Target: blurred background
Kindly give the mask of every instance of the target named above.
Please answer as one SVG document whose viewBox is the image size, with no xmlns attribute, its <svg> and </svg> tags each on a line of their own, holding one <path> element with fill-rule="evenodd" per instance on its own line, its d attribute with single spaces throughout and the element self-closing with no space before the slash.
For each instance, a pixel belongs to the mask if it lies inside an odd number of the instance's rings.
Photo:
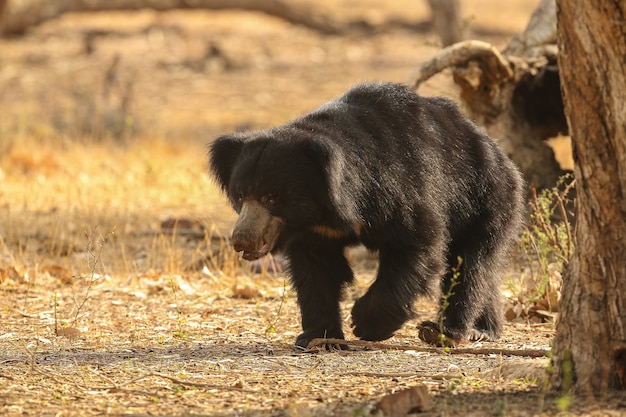
<svg viewBox="0 0 626 417">
<path fill-rule="evenodd" d="M 113 139 L 121 142 L 138 137 L 209 140 L 218 133 L 243 128 L 259 128 L 284 121 L 335 97 L 355 83 L 364 80 L 406 81 L 412 69 L 435 54 L 441 45 L 441 38 L 435 33 L 428 2 L 409 0 L 380 1 L 366 0 L 311 1 L 307 0 L 240 2 L 217 1 L 191 2 L 200 5 L 192 9 L 177 1 L 76 1 L 8 0 L 3 17 L 4 36 L 0 41 L 0 135 L 4 153 L 11 142 L 18 142 L 24 137 L 36 137 L 39 143 L 50 139 Z M 513 0 L 503 5 L 492 0 L 462 0 L 458 39 L 478 38 L 502 47 L 524 28 L 538 0 Z M 444 77 L 423 87 L 422 94 L 455 95 L 451 82 Z M 70 12 L 86 8 L 106 11 Z M 226 8 L 225 4 L 239 5 L 243 8 Z M 152 4 L 156 7 L 141 9 L 142 4 Z"/>
<path fill-rule="evenodd" d="M 158 0 L 143 1 L 125 0 L 0 0 L 2 32 L 0 39 L 0 234 L 4 264 L 28 267 L 49 262 L 72 271 L 92 268 L 85 260 L 88 244 L 115 235 L 115 240 L 102 255 L 110 271 L 179 270 L 212 247 L 186 241 L 179 252 L 173 240 L 158 251 L 155 236 L 178 221 L 205 237 L 228 235 L 234 215 L 208 176 L 205 161 L 206 145 L 218 135 L 235 130 L 262 128 L 284 122 L 340 95 L 353 84 L 366 80 L 406 81 L 413 70 L 451 41 L 474 38 L 484 40 L 502 49 L 523 29 L 539 0 L 511 0 L 505 4 L 492 0 L 469 0 L 432 2 L 456 7 L 445 34 L 434 19 L 429 1 L 321 0 L 196 1 Z M 420 94 L 448 96 L 458 100 L 457 89 L 448 70 L 421 85 Z"/>
</svg>

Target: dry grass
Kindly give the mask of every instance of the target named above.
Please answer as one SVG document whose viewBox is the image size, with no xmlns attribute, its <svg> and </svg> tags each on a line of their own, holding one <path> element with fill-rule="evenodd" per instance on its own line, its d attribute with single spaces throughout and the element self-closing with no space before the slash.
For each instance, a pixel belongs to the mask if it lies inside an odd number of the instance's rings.
<svg viewBox="0 0 626 417">
<path fill-rule="evenodd" d="M 22 39 L 0 40 L 3 64 L 0 68 L 0 257 L 0 415 L 185 415 L 368 416 L 380 397 L 419 384 L 426 385 L 433 401 L 425 415 L 555 415 L 554 399 L 541 395 L 544 360 L 495 355 L 431 353 L 422 351 L 414 321 L 406 325 L 389 343 L 405 346 L 405 350 L 356 348 L 352 351 L 303 354 L 291 346 L 300 329 L 297 305 L 284 275 L 263 267 L 259 273 L 239 260 L 224 240 L 235 217 L 206 174 L 204 144 L 217 133 L 243 126 L 261 127 L 280 122 L 335 96 L 351 84 L 364 78 L 403 81 L 412 68 L 434 51 L 434 37 L 405 32 L 384 33 L 365 38 L 326 37 L 259 15 L 232 13 L 155 13 L 143 11 L 128 19 L 114 12 L 93 16 L 68 16 L 47 24 Z M 503 19 L 504 7 L 489 7 L 489 0 L 466 2 L 486 12 L 475 18 L 476 25 L 494 30 L 492 41 L 500 44 L 522 28 L 535 1 L 516 0 L 509 7 L 517 12 Z M 553 324 L 519 319 L 507 324 L 502 341 L 496 344 L 474 344 L 470 348 L 548 349 L 554 333 Z M 359 282 L 346 295 L 344 314 L 348 328 L 350 306 L 374 276 L 375 260 L 357 251 L 352 256 Z M 363 2 L 364 13 L 374 20 L 396 15 L 424 17 L 425 8 L 404 0 L 380 8 L 378 2 Z M 227 69 L 218 62 L 199 70 L 193 66 L 210 42 L 219 46 L 235 68 Z M 580 414 L 617 415 L 614 399 L 602 404 L 573 403 L 570 408 Z M 444 75 L 425 86 L 423 93 L 456 95 Z M 91 56 L 84 51 L 84 32 L 97 27 L 111 32 L 97 40 Z M 357 13 L 353 1 L 322 3 L 337 13 Z M 419 304 L 421 318 L 434 318 L 435 306 L 427 301 Z M 105 81 L 117 54 L 121 57 L 114 84 Z M 517 266 L 506 273 L 509 281 L 523 282 Z M 91 137 L 78 128 L 88 121 Z M 122 118 L 105 118 L 109 111 Z"/>
<path fill-rule="evenodd" d="M 297 306 L 282 274 L 254 273 L 239 262 L 228 247 L 212 247 L 211 234 L 227 231 L 232 215 L 205 172 L 202 145 L 191 142 L 180 145 L 137 140 L 125 148 L 108 144 L 75 144 L 65 149 L 42 145 L 29 154 L 19 144 L 3 157 L 2 230 L 0 273 L 0 313 L 3 326 L 0 338 L 0 390 L 4 412 L 72 415 L 114 413 L 182 414 L 192 414 L 273 413 L 326 415 L 330 410 L 349 415 L 357 410 L 369 410 L 373 400 L 389 392 L 425 382 L 433 393 L 487 389 L 495 381 L 510 393 L 532 389 L 536 381 L 519 379 L 507 382 L 486 374 L 513 359 L 496 356 L 426 354 L 418 350 L 370 350 L 312 355 L 297 352 L 290 346 L 299 331 Z M 534 326 L 534 343 L 523 341 L 524 325 L 511 325 L 502 348 L 546 348 L 552 334 L 551 326 Z M 161 233 L 160 224 L 166 218 L 193 219 L 206 229 L 206 234 Z M 352 299 L 372 277 L 373 270 L 355 254 L 360 283 L 347 296 Z M 410 323 L 394 339 L 394 344 L 415 345 L 417 340 L 415 325 Z M 197 256 L 208 252 L 216 255 L 199 271 L 185 269 Z M 432 316 L 433 305 L 422 314 Z M 348 320 L 349 301 L 344 315 Z"/>
</svg>

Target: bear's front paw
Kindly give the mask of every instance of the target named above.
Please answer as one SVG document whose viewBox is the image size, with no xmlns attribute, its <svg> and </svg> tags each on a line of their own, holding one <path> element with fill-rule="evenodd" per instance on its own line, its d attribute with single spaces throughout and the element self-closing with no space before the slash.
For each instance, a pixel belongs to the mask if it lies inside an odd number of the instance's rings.
<svg viewBox="0 0 626 417">
<path fill-rule="evenodd" d="M 296 347 L 303 350 L 306 350 L 312 340 L 317 338 L 334 339 L 339 339 L 344 340 L 345 338 L 343 332 L 340 330 L 331 331 L 315 329 L 311 329 L 306 331 L 305 331 L 297 337 L 295 344 Z M 324 347 L 329 350 L 336 347 L 334 345 Z M 344 345 L 338 345 L 339 349 L 343 349 L 348 348 Z"/>
<path fill-rule="evenodd" d="M 362 340 L 377 341 L 384 340 L 389 338 L 408 320 L 412 317 L 411 309 L 400 306 L 391 306 L 391 304 L 382 304 L 376 301 L 375 297 L 367 294 L 360 299 L 356 301 L 352 310 L 352 319 L 353 333 Z M 393 303 L 392 299 L 389 303 Z"/>
</svg>

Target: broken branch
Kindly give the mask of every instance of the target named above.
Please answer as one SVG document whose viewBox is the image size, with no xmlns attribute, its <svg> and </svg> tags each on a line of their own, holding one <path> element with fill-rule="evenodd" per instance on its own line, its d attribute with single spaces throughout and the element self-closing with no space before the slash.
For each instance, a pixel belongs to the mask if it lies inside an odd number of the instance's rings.
<svg viewBox="0 0 626 417">
<path fill-rule="evenodd" d="M 470 60 L 483 59 L 495 66 L 496 71 L 502 80 L 507 80 L 513 78 L 513 72 L 507 59 L 492 45 L 486 42 L 474 40 L 460 42 L 443 49 L 434 57 L 417 68 L 410 76 L 407 84 L 415 90 L 424 82 L 433 76 L 450 67 L 456 67 L 464 65 Z"/>
</svg>

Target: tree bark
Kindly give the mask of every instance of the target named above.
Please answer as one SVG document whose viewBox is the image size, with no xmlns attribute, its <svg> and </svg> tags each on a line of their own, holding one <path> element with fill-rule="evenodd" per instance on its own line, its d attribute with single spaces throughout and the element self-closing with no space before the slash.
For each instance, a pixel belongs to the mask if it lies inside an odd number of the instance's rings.
<svg viewBox="0 0 626 417">
<path fill-rule="evenodd" d="M 619 0 L 557 0 L 558 24 L 559 66 L 566 113 L 573 142 L 577 196 L 577 243 L 574 255 L 564 274 L 560 312 L 553 350 L 553 387 L 572 388 L 583 393 L 601 394 L 610 389 L 626 389 L 626 73 L 624 69 L 626 53 L 626 2 Z"/>
</svg>

